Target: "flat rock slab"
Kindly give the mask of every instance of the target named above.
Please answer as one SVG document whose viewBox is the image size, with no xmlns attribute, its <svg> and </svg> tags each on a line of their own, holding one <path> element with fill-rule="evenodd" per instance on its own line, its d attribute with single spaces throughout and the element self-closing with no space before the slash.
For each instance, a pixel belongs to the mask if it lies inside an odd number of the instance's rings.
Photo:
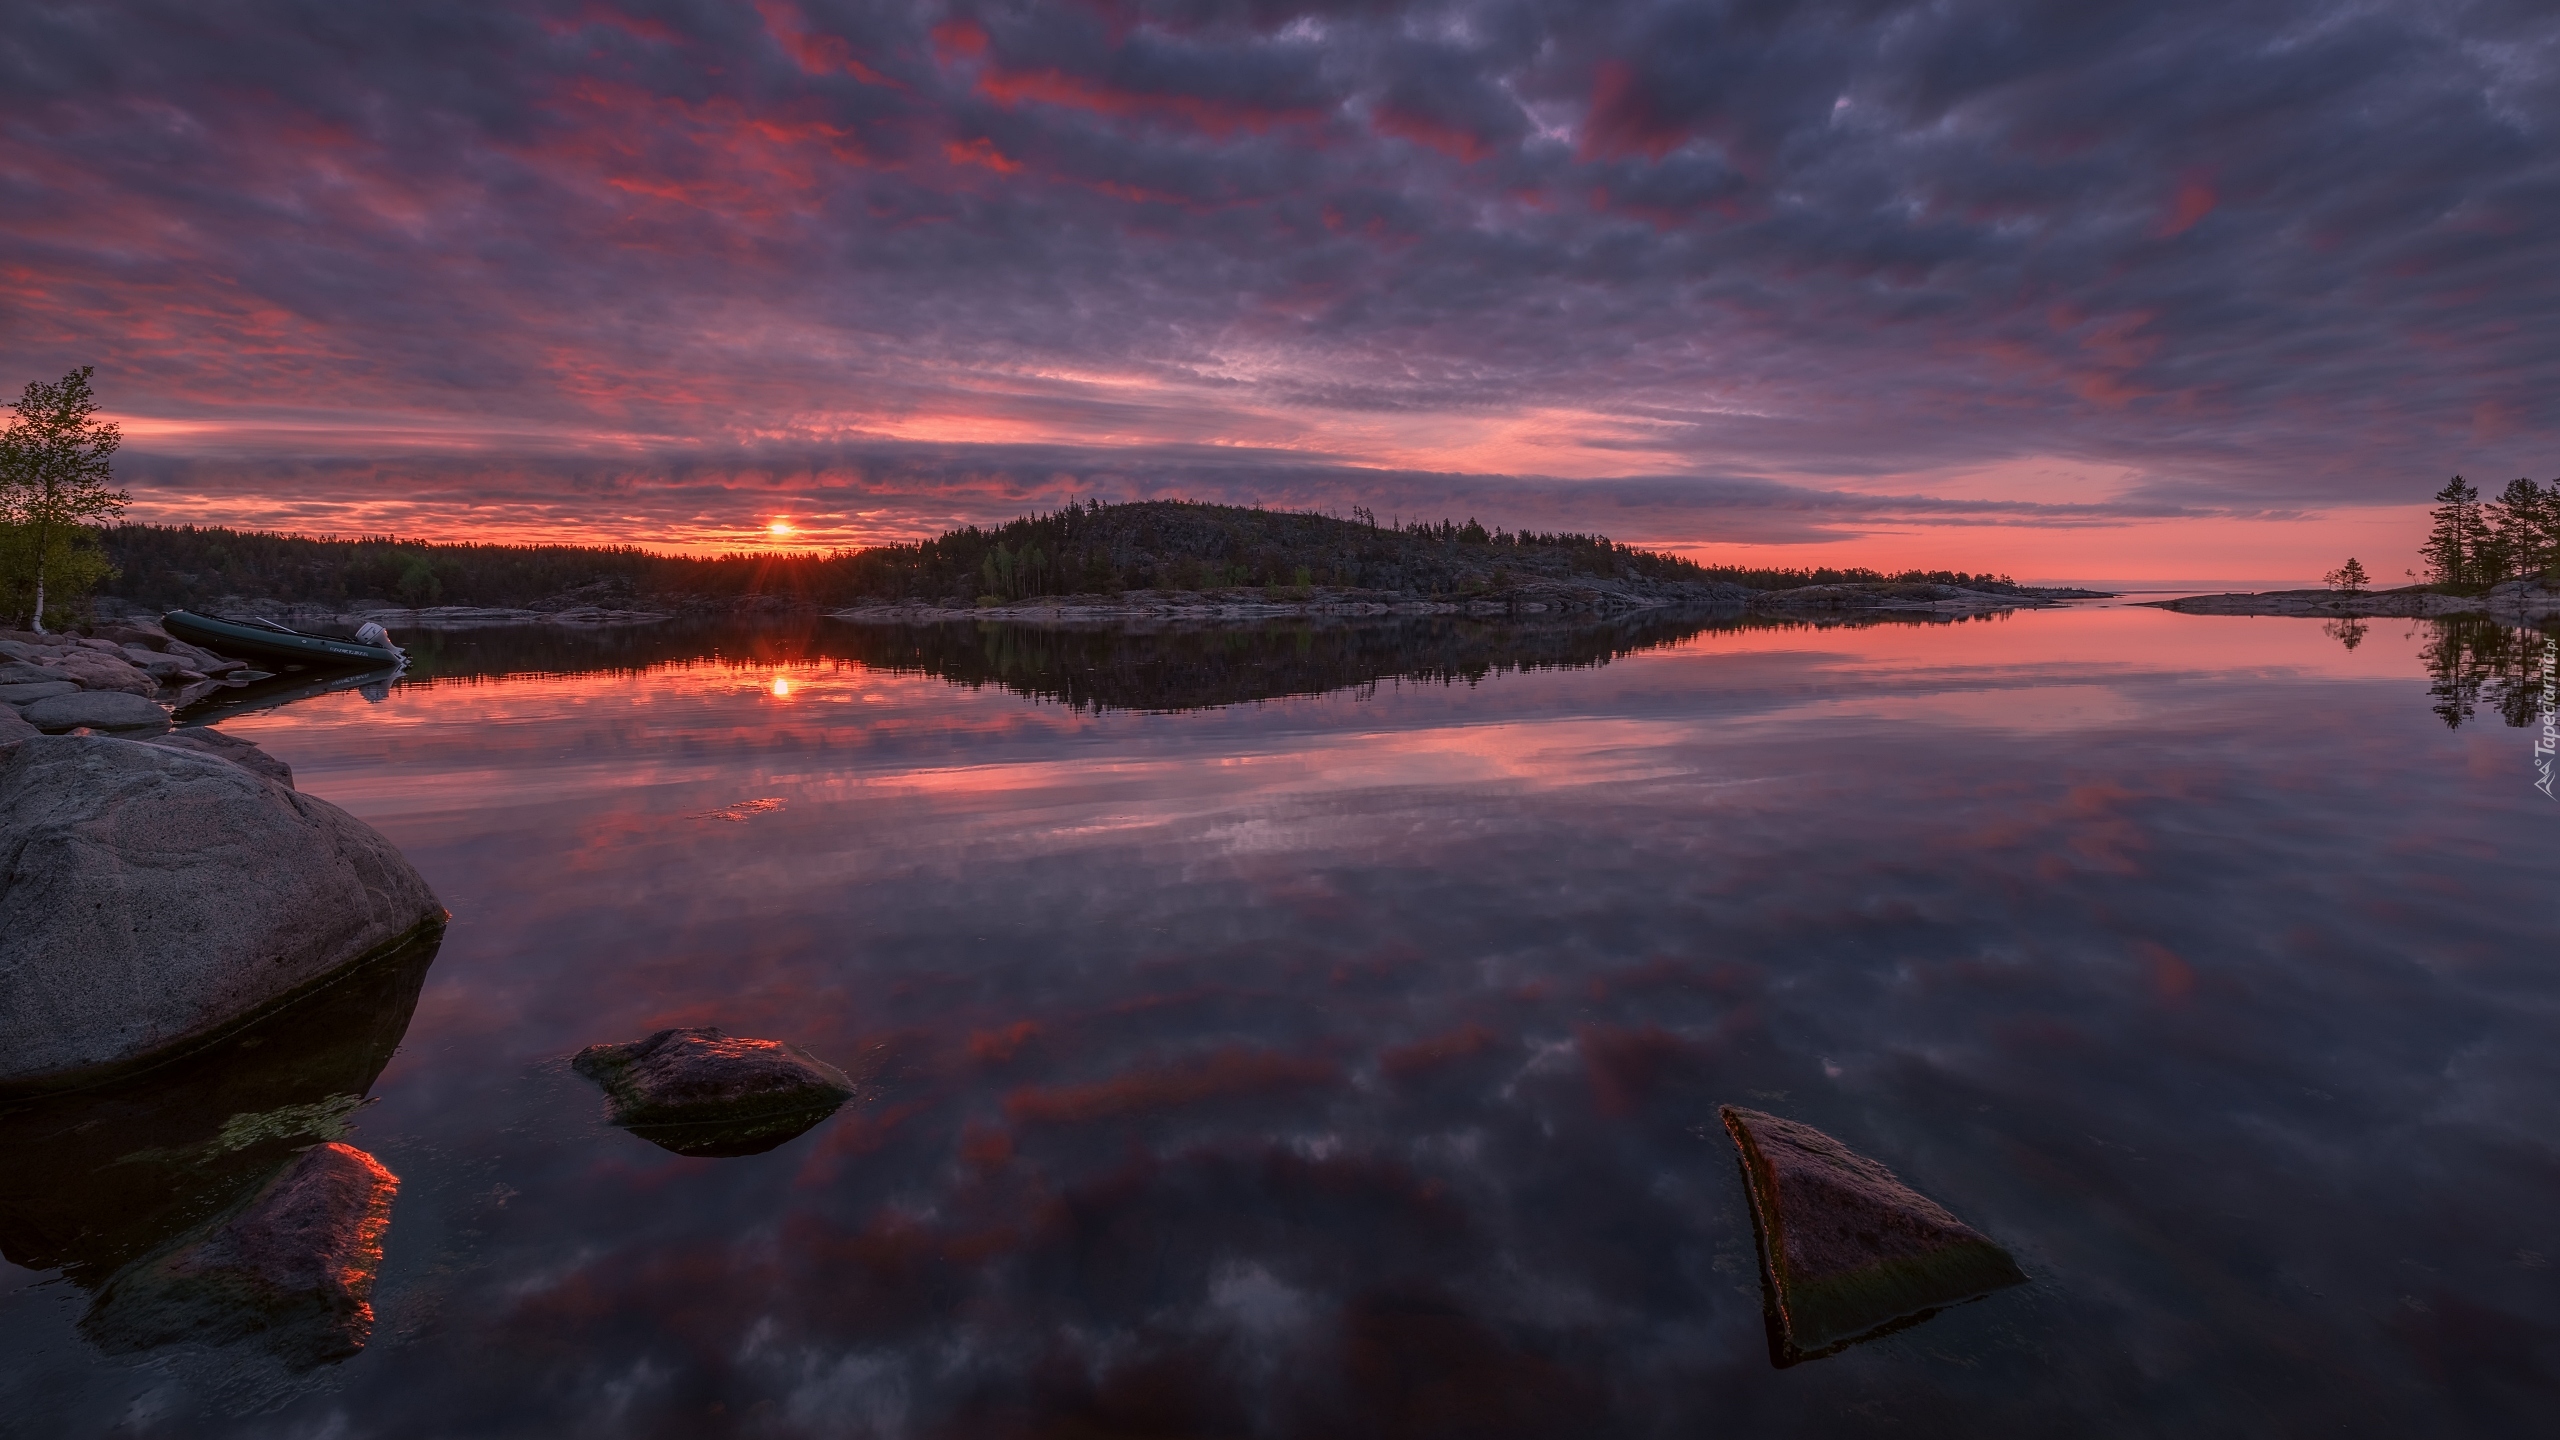
<svg viewBox="0 0 2560 1440">
<path fill-rule="evenodd" d="M 157 689 L 157 682 L 146 673 L 128 662 L 120 653 L 104 653 L 94 650 L 73 650 L 52 661 L 54 667 L 66 672 L 86 690 L 122 692 L 147 697 Z"/>
<path fill-rule="evenodd" d="M 0 662 L 0 684 L 39 683 L 77 683 L 68 671 L 48 665 L 23 661 Z"/>
<path fill-rule="evenodd" d="M 1811 1126 L 1729 1105 L 1719 1113 L 1739 1152 L 1761 1257 L 1773 1363 L 1783 1367 L 1829 1354 L 1926 1318 L 1936 1311 L 2028 1280 L 2006 1251 L 1894 1177 L 1890 1171 Z"/>
<path fill-rule="evenodd" d="M 784 1042 L 731 1036 L 714 1027 L 664 1029 L 638 1041 L 587 1046 L 572 1060 L 574 1070 L 603 1087 L 611 1106 L 610 1121 L 676 1153 L 705 1156 L 745 1155 L 770 1150 L 821 1122 L 855 1093 L 843 1072 Z"/>
<path fill-rule="evenodd" d="M 21 705 L 53 696 L 78 692 L 80 688 L 75 682 L 66 679 L 50 681 L 24 681 L 0 684 L 0 704 Z"/>
<path fill-rule="evenodd" d="M 0 1095 L 80 1086 L 187 1052 L 443 923 L 444 911 L 422 877 L 386 838 L 343 811 L 213 756 L 104 736 L 37 736 L 0 750 Z"/>
<path fill-rule="evenodd" d="M 115 690 L 82 690 L 38 699 L 19 708 L 23 718 L 43 732 L 59 732 L 82 727 L 109 730 L 157 731 L 169 728 L 168 712 L 146 696 Z"/>
<path fill-rule="evenodd" d="M 375 1317 L 369 1301 L 399 1180 L 371 1155 L 333 1141 L 301 1152 L 243 1205 L 124 1270 L 103 1286 L 80 1328 L 108 1353 L 133 1353 L 183 1341 L 220 1346 L 253 1337 L 291 1366 L 306 1369 L 357 1354 L 369 1338 Z"/>
</svg>

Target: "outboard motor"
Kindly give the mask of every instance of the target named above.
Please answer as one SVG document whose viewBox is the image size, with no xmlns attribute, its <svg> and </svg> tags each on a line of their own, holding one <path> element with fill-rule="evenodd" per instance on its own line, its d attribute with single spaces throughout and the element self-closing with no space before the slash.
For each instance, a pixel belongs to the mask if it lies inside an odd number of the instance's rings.
<svg viewBox="0 0 2560 1440">
<path fill-rule="evenodd" d="M 400 647 L 393 643 L 386 629 L 379 622 L 367 621 L 358 629 L 354 638 L 359 643 L 391 649 L 396 654 L 402 654 Z"/>
</svg>

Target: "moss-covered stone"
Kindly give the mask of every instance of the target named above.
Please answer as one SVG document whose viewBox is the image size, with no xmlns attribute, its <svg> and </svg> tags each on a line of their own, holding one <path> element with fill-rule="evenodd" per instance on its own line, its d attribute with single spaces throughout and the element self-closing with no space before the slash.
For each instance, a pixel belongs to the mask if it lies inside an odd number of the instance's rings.
<svg viewBox="0 0 2560 1440">
<path fill-rule="evenodd" d="M 676 1153 L 697 1156 L 739 1156 L 772 1149 L 824 1120 L 855 1093 L 845 1074 L 787 1043 L 727 1035 L 714 1027 L 664 1029 L 638 1041 L 588 1046 L 573 1059 L 573 1069 L 603 1087 L 611 1106 L 611 1122 Z"/>
</svg>

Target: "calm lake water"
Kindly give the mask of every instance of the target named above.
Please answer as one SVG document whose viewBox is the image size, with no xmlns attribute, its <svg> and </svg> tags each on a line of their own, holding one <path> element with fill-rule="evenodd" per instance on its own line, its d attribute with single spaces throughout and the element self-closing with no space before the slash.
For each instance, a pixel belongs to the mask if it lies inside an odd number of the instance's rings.
<svg viewBox="0 0 2560 1440">
<path fill-rule="evenodd" d="M 364 1091 L 346 1136 L 400 1175 L 371 1345 L 345 1363 L 293 1374 L 246 1345 L 105 1351 L 80 1325 L 110 1254 L 0 1269 L 0 1426 L 23 1435 L 463 1436 L 2496 1435 L 2545 1431 L 2560 1391 L 2560 809 L 2538 792 L 2517 669 L 2541 638 L 2378 621 L 2351 648 L 2321 624 L 2099 607 L 1973 622 L 1816 627 L 1669 620 L 1516 633 L 1448 622 L 1151 635 L 964 627 L 442 636 L 381 699 L 349 690 L 225 721 L 404 847 L 454 913 L 433 967 L 352 997 L 269 1050 L 299 1055 L 260 1101 Z M 1730 1101 L 1825 1128 L 2009 1247 L 2035 1281 L 1822 1361 L 1771 1367 L 1745 1198 L 1715 1107 Z M 580 1047 L 687 1023 L 795 1041 L 862 1078 L 863 1097 L 802 1138 L 751 1158 L 685 1159 L 602 1124 L 600 1095 L 564 1063 Z M 220 1122 L 213 1081 L 188 1096 L 124 1095 L 95 1134 Z M 44 1156 L 17 1155 L 15 1205 L 49 1204 Z"/>
</svg>

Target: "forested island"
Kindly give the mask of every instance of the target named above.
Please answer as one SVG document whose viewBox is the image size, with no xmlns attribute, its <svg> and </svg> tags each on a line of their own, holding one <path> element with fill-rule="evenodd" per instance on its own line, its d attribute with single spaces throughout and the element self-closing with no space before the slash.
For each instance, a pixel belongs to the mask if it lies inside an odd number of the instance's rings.
<svg viewBox="0 0 2560 1440">
<path fill-rule="evenodd" d="M 930 540 L 816 554 L 742 553 L 703 558 L 664 555 L 633 547 L 421 543 L 391 538 L 323 539 L 211 527 L 122 524 L 99 532 L 111 574 L 100 593 L 139 610 L 228 609 L 255 613 L 475 607 L 544 615 L 634 616 L 764 607 L 911 616 L 956 611 L 1139 613 L 1190 608 L 1519 611 L 1523 613 L 1632 610 L 1677 604 L 1790 607 L 1972 610 L 2041 603 L 2079 593 L 2036 589 L 2004 577 L 1960 572 L 1711 567 L 1592 534 L 1491 530 L 1475 521 L 1383 525 L 1365 509 L 1335 517 L 1166 500 L 1109 505 L 1088 501 L 994 527 L 962 527 Z"/>
<path fill-rule="evenodd" d="M 2243 594 L 2202 595 L 2149 603 L 2184 613 L 2265 616 L 2440 618 L 2485 616 L 2512 621 L 2534 621 L 2560 616 L 2560 479 L 2546 485 L 2526 477 L 2514 480 L 2494 499 L 2484 500 L 2478 488 L 2457 474 L 2433 497 L 2429 531 L 2419 549 L 2427 574 L 2410 573 L 2411 585 L 2374 589 L 2366 567 L 2354 556 L 2327 574 L 2323 588 Z"/>
</svg>

